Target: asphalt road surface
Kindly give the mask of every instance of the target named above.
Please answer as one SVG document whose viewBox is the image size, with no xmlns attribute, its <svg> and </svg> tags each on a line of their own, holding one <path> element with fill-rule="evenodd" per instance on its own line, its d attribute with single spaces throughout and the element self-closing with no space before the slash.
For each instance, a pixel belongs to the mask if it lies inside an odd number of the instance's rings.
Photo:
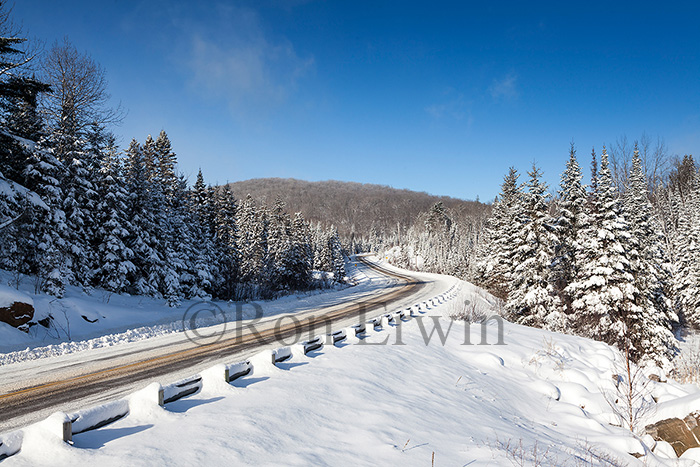
<svg viewBox="0 0 700 467">
<path fill-rule="evenodd" d="M 0 416 L 0 434 L 42 419 L 56 411 L 70 412 L 118 398 L 153 381 L 167 383 L 192 375 L 219 362 L 234 363 L 263 349 L 286 344 L 301 336 L 311 335 L 315 332 L 324 333 L 344 327 L 359 320 L 373 317 L 394 306 L 425 298 L 425 290 L 430 283 L 390 271 L 370 262 L 357 258 L 372 270 L 393 278 L 393 283 L 368 296 L 357 298 L 350 302 L 338 303 L 293 316 L 297 319 L 270 320 L 250 328 L 226 333 L 215 343 L 199 345 L 186 339 L 181 339 L 141 351 L 134 351 L 125 347 L 124 352 L 102 356 L 94 352 L 86 352 L 82 362 L 79 355 L 68 365 L 52 367 L 50 358 L 44 360 L 31 377 L 21 379 L 0 371 Z"/>
</svg>

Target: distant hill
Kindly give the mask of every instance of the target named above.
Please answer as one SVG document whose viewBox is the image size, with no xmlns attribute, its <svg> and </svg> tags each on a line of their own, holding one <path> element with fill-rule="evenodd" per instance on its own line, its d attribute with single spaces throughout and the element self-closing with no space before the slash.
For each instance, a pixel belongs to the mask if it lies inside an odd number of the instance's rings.
<svg viewBox="0 0 700 467">
<path fill-rule="evenodd" d="M 407 227 L 413 224 L 416 218 L 436 203 L 440 201 L 453 212 L 456 218 L 482 214 L 491 207 L 476 201 L 469 201 L 443 196 L 436 196 L 425 193 L 381 185 L 334 181 L 311 182 L 288 178 L 262 178 L 230 183 L 235 196 L 241 199 L 250 194 L 255 200 L 264 200 L 267 205 L 271 206 L 278 195 L 286 203 L 288 213 L 302 212 L 307 220 L 320 222 L 326 225 L 331 224 L 337 226 L 342 236 L 347 236 L 353 231 L 360 235 L 368 234 L 373 224 L 379 232 L 394 232 L 398 224 Z"/>
</svg>

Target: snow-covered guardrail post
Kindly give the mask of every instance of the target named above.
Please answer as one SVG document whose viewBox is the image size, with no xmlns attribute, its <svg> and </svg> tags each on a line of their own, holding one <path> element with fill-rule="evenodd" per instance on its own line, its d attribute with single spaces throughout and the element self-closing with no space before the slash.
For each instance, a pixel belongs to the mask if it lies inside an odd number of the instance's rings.
<svg viewBox="0 0 700 467">
<path fill-rule="evenodd" d="M 16 454 L 20 451 L 22 443 L 23 437 L 23 432 L 14 432 L 4 435 L 0 440 L 0 461 L 8 457 L 12 456 Z"/>
<path fill-rule="evenodd" d="M 72 421 L 67 416 L 66 418 L 62 423 L 62 438 L 64 442 L 68 443 L 72 443 L 72 434 L 73 436 Z"/>
<path fill-rule="evenodd" d="M 160 395 L 159 393 L 159 405 L 163 406 L 166 404 L 173 402 L 182 398 L 197 393 L 202 387 L 202 380 L 201 376 L 197 375 L 190 378 L 185 379 L 163 387 Z M 160 403 L 162 399 L 162 404 Z"/>
<path fill-rule="evenodd" d="M 331 338 L 332 344 L 335 345 L 340 342 L 341 342 L 347 338 L 346 332 L 344 330 L 340 330 L 329 334 Z"/>
<path fill-rule="evenodd" d="M 393 314 L 389 313 L 385 314 L 384 314 L 382 318 L 386 320 L 387 324 L 394 322 L 394 318 Z"/>
<path fill-rule="evenodd" d="M 225 371 L 225 381 L 229 383 L 237 379 L 249 374 L 253 371 L 253 367 L 250 361 L 246 360 L 247 361 L 236 363 L 231 365 L 227 365 Z"/>
<path fill-rule="evenodd" d="M 129 411 L 129 403 L 125 398 L 112 402 L 82 410 L 74 413 L 68 417 L 70 424 L 70 439 L 74 435 L 101 428 L 114 422 L 128 415 Z M 66 425 L 64 425 L 64 441 L 66 437 Z M 162 394 L 159 389 L 158 394 L 159 400 Z"/>
<path fill-rule="evenodd" d="M 377 330 L 381 330 L 382 327 L 381 318 L 373 318 L 368 321 L 369 322 L 367 323 L 372 325 L 374 330 L 377 331 Z"/>
<path fill-rule="evenodd" d="M 303 342 L 304 353 L 305 355 L 312 351 L 317 350 L 323 347 L 323 342 L 321 337 L 317 337 L 311 340 Z"/>
<path fill-rule="evenodd" d="M 279 348 L 272 351 L 272 364 L 275 365 L 285 361 L 292 357 L 292 351 L 290 347 L 282 347 L 284 348 Z"/>
</svg>

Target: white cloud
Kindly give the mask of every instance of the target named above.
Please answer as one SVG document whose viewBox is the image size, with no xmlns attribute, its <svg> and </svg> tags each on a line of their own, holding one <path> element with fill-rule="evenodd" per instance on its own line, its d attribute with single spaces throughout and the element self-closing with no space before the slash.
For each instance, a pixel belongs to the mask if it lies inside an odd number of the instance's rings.
<svg viewBox="0 0 700 467">
<path fill-rule="evenodd" d="M 431 117 L 437 119 L 448 117 L 458 120 L 463 119 L 469 112 L 463 93 L 458 93 L 452 88 L 448 88 L 443 94 L 445 98 L 442 102 L 430 105 L 424 109 Z"/>
<path fill-rule="evenodd" d="M 511 73 L 501 79 L 495 79 L 489 88 L 489 91 L 492 97 L 497 100 L 510 100 L 515 98 L 518 96 L 517 85 L 517 76 L 515 73 Z"/>
<path fill-rule="evenodd" d="M 235 116 L 246 117 L 262 113 L 283 103 L 295 90 L 300 79 L 314 70 L 314 56 L 300 57 L 291 42 L 285 38 L 272 38 L 266 33 L 256 12 L 248 8 L 224 7 L 218 9 L 219 23 L 224 26 L 213 31 L 197 29 L 191 35 L 189 59 L 185 62 L 192 74 L 192 86 L 213 97 L 225 99 Z"/>
</svg>

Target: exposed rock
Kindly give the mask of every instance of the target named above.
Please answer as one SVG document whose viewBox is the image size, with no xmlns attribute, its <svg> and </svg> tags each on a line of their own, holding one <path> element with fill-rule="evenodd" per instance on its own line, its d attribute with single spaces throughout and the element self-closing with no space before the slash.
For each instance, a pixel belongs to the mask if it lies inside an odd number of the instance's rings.
<svg viewBox="0 0 700 467">
<path fill-rule="evenodd" d="M 646 432 L 652 436 L 656 441 L 667 441 L 672 447 L 679 458 L 687 449 L 700 447 L 700 412 L 695 412 L 690 414 L 683 419 L 673 418 L 660 421 L 652 425 L 646 426 Z"/>
<path fill-rule="evenodd" d="M 4 322 L 14 327 L 24 330 L 27 328 L 27 324 L 34 316 L 34 308 L 32 304 L 15 301 L 7 307 L 0 307 L 0 321 Z"/>
</svg>

